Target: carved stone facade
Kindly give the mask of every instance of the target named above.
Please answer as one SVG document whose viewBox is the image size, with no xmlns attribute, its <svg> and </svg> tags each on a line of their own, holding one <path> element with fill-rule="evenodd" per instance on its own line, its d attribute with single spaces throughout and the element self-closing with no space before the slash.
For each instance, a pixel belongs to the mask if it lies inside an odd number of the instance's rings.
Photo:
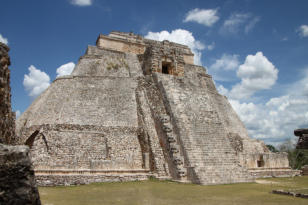
<svg viewBox="0 0 308 205">
<path fill-rule="evenodd" d="M 262 142 L 249 138 L 245 128 L 226 98 L 218 93 L 210 75 L 207 74 L 205 68 L 193 64 L 193 55 L 190 49 L 186 46 L 166 41 L 160 42 L 147 39 L 131 33 L 112 32 L 108 36 L 100 35 L 95 46 L 89 46 L 84 56 L 82 56 L 71 75 L 57 78 L 46 91 L 39 96 L 17 121 L 17 131 L 20 136 L 19 142 L 31 144 L 31 155 L 34 162 L 37 179 L 42 185 L 87 183 L 103 181 L 134 180 L 142 180 L 152 176 L 160 178 L 204 184 L 215 184 L 245 182 L 252 181 L 254 176 L 277 176 L 294 174 L 290 168 L 285 154 L 271 153 Z M 27 137 L 36 130 L 40 133 L 34 140 Z"/>
</svg>

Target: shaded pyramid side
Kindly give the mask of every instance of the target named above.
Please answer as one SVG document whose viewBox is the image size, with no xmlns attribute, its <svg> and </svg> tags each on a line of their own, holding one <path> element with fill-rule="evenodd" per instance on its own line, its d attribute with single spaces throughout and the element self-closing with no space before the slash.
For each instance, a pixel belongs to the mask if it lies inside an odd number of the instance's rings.
<svg viewBox="0 0 308 205">
<path fill-rule="evenodd" d="M 199 69 L 201 76 L 197 72 L 188 78 L 176 78 L 169 75 L 155 74 L 156 81 L 160 89 L 164 96 L 164 101 L 171 118 L 172 123 L 183 151 L 184 160 L 187 170 L 188 178 L 195 183 L 208 184 L 215 184 L 243 182 L 247 182 L 252 180 L 246 168 L 241 165 L 238 157 L 235 151 L 231 146 L 227 137 L 227 133 L 218 111 L 214 104 L 215 102 L 210 93 L 214 91 L 218 95 L 210 77 L 210 76 L 196 66 L 194 67 Z M 190 69 L 194 69 L 192 66 Z"/>
</svg>

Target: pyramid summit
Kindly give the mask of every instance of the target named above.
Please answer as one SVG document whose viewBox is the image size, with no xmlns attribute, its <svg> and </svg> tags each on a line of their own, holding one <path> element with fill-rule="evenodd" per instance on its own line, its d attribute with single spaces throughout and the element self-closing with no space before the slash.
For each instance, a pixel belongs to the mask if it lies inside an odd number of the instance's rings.
<svg viewBox="0 0 308 205">
<path fill-rule="evenodd" d="M 194 56 L 189 47 L 167 41 L 161 42 L 147 39 L 132 33 L 112 32 L 108 35 L 99 35 L 95 46 L 88 46 L 85 55 L 81 57 L 71 75 L 58 77 L 32 104 L 16 121 L 16 131 L 19 137 L 19 142 L 30 146 L 37 180 L 39 185 L 62 185 L 109 181 L 144 180 L 151 177 L 203 184 L 220 184 L 252 181 L 255 177 L 282 176 L 292 175 L 296 173 L 290 169 L 287 154 L 270 152 L 263 142 L 250 138 L 245 127 L 231 106 L 226 97 L 219 94 L 216 89 L 211 76 L 207 74 L 205 68 L 194 64 Z"/>
</svg>

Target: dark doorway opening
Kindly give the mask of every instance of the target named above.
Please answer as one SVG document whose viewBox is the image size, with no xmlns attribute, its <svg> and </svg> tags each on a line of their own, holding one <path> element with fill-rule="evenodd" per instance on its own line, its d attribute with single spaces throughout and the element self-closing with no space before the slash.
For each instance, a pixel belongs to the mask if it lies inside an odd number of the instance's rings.
<svg viewBox="0 0 308 205">
<path fill-rule="evenodd" d="M 262 154 L 259 158 L 259 160 L 257 160 L 257 167 L 264 167 L 264 161 L 263 156 Z"/>
<path fill-rule="evenodd" d="M 170 70 L 171 64 L 166 62 L 162 62 L 162 73 L 166 74 L 170 74 Z"/>
</svg>

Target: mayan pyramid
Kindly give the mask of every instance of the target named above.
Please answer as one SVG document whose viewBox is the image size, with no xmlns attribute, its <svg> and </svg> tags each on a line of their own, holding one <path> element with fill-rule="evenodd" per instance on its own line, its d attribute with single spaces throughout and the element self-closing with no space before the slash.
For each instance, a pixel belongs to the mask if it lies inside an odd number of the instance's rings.
<svg viewBox="0 0 308 205">
<path fill-rule="evenodd" d="M 205 68 L 194 64 L 194 56 L 189 47 L 167 41 L 153 41 L 131 33 L 112 32 L 108 35 L 99 35 L 95 46 L 88 46 L 85 55 L 81 57 L 71 75 L 58 77 L 32 104 L 17 120 L 16 127 L 20 142 L 29 145 L 37 179 L 40 185 L 60 185 L 110 181 L 144 180 L 152 177 L 204 184 L 216 184 L 246 182 L 252 181 L 254 177 L 277 176 L 284 176 L 292 174 L 286 154 L 276 154 L 269 151 L 263 142 L 250 138 L 244 126 L 226 98 L 218 93 L 211 77 L 206 72 Z"/>
</svg>

